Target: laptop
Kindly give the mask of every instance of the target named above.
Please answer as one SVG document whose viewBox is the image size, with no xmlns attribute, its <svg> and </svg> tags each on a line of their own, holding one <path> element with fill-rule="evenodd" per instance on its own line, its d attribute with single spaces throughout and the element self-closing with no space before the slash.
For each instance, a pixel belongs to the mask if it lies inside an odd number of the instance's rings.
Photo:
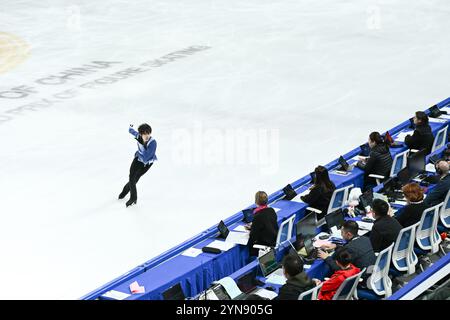
<svg viewBox="0 0 450 320">
<path fill-rule="evenodd" d="M 284 284 L 286 282 L 286 278 L 284 276 L 283 271 L 280 264 L 276 260 L 275 256 L 275 252 L 272 248 L 271 250 L 260 257 L 258 259 L 259 264 L 263 277 L 266 278 L 266 283 L 274 283 L 280 285 Z"/>
<path fill-rule="evenodd" d="M 417 178 L 421 180 L 427 176 L 426 173 L 426 149 L 423 149 L 409 156 L 407 162 L 407 167 L 409 170 L 411 176 L 410 179 L 413 179 L 417 177 Z"/>
<path fill-rule="evenodd" d="M 411 179 L 411 174 L 409 169 L 407 168 L 409 167 L 405 167 L 397 173 L 397 179 L 401 186 L 403 186 L 409 183 Z"/>
<path fill-rule="evenodd" d="M 446 111 L 442 111 L 436 106 L 438 105 L 435 105 L 429 108 L 429 116 L 433 118 L 437 118 L 441 116 L 443 114 L 447 114 L 447 112 Z"/>
<path fill-rule="evenodd" d="M 237 284 L 238 288 L 243 292 L 232 299 L 235 300 L 245 300 L 248 296 L 253 294 L 262 296 L 266 293 L 268 293 L 267 289 L 257 287 L 264 285 L 264 283 L 256 279 L 257 273 L 256 268 L 250 272 L 242 276 L 237 280 Z M 269 291 L 272 295 L 276 295 L 276 292 Z"/>
<path fill-rule="evenodd" d="M 370 210 L 374 198 L 373 194 L 373 190 L 368 190 L 361 195 L 360 195 L 359 199 L 359 203 L 360 203 L 362 208 L 360 209 L 364 209 L 367 213 L 368 212 L 367 208 L 369 207 L 369 211 Z"/>
<path fill-rule="evenodd" d="M 340 165 L 340 167 L 335 170 L 336 173 L 343 174 L 347 174 L 353 170 L 354 166 L 349 164 L 348 163 L 341 155 L 338 160 L 338 162 Z"/>
<path fill-rule="evenodd" d="M 291 200 L 297 196 L 297 194 L 290 184 L 287 185 L 287 186 L 283 188 L 283 191 L 285 195 L 284 200 Z"/>
<path fill-rule="evenodd" d="M 254 216 L 253 209 L 244 209 L 243 211 L 242 209 L 243 215 L 243 221 L 246 223 L 251 223 L 253 220 Z"/>
<path fill-rule="evenodd" d="M 371 150 L 368 144 L 367 143 L 360 146 L 361 150 L 359 154 L 361 156 L 368 157 L 370 153 Z"/>
<path fill-rule="evenodd" d="M 438 155 L 434 155 L 429 158 L 429 162 L 433 164 L 434 166 L 440 159 L 440 157 Z"/>
<path fill-rule="evenodd" d="M 242 232 L 236 232 L 230 231 L 223 221 L 224 220 L 221 220 L 217 227 L 219 231 L 220 235 L 220 237 L 225 239 L 225 242 L 229 242 L 242 245 L 247 245 L 249 238 L 250 231 Z"/>
<path fill-rule="evenodd" d="M 199 297 L 199 300 L 231 300 L 231 298 L 226 291 L 224 287 L 220 284 L 212 284 L 214 285 L 202 293 Z"/>
<path fill-rule="evenodd" d="M 177 283 L 177 284 L 168 289 L 162 293 L 163 299 L 164 300 L 185 300 L 186 297 L 185 296 L 180 283 Z"/>
<path fill-rule="evenodd" d="M 340 230 L 343 225 L 345 221 L 344 216 L 344 212 L 340 209 L 338 210 L 330 213 L 325 216 L 326 225 L 332 234 L 337 234 L 337 231 Z M 340 232 L 339 235 L 340 237 Z"/>
</svg>

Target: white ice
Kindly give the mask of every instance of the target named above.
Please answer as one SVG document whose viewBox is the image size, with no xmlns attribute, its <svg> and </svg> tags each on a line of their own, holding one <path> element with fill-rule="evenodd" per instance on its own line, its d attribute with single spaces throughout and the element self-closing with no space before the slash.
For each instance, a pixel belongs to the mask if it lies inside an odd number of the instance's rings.
<svg viewBox="0 0 450 320">
<path fill-rule="evenodd" d="M 372 130 L 384 131 L 449 96 L 450 46 L 450 2 L 446 0 L 340 0 L 209 0 L 99 1 L 2 0 L 0 7 L 0 32 L 18 37 L 30 46 L 29 55 L 23 62 L 0 74 L 0 92 L 24 85 L 39 91 L 23 99 L 0 98 L 0 119 L 13 115 L 9 121 L 0 122 L 0 299 L 76 299 L 202 231 L 252 203 L 254 194 L 257 190 L 275 191 L 364 142 Z M 61 100 L 52 106 L 10 114 L 6 112 L 32 102 L 51 98 L 54 94 L 193 45 L 205 45 L 211 48 L 116 83 L 78 91 L 76 98 Z M 116 198 L 126 180 L 136 144 L 127 131 L 129 123 L 137 124 L 149 122 L 158 145 L 157 154 L 160 159 L 138 183 L 138 203 L 129 209 Z M 121 61 L 116 66 L 55 86 L 36 84 L 36 80 L 87 64 L 93 61 Z M 225 146 L 224 140 L 241 129 L 248 133 L 261 132 L 271 138 L 251 145 L 253 161 Z M 0 43 L 0 66 L 11 51 Z M 184 151 L 185 161 L 176 151 L 191 142 L 191 153 Z M 234 159 L 227 161 L 220 150 L 228 150 L 228 156 L 241 157 L 243 164 Z M 213 162 L 211 152 L 220 158 Z M 231 139 L 231 148 L 239 142 Z"/>
</svg>

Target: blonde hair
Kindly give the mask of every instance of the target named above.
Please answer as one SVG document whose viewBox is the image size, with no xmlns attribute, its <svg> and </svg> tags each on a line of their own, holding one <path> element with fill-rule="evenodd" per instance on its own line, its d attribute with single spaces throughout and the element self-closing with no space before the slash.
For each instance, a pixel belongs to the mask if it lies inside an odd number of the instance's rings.
<svg viewBox="0 0 450 320">
<path fill-rule="evenodd" d="M 268 201 L 268 196 L 266 192 L 262 191 L 258 191 L 255 195 L 255 203 L 258 205 L 267 205 Z"/>
</svg>

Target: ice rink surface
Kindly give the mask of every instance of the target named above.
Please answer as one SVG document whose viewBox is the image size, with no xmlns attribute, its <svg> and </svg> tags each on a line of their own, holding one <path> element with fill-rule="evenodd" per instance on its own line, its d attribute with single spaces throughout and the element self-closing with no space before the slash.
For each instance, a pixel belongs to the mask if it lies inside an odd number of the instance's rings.
<svg viewBox="0 0 450 320">
<path fill-rule="evenodd" d="M 307 174 L 318 164 L 325 164 L 364 142 L 371 131 L 384 131 L 449 96 L 450 46 L 450 2 L 446 0 L 396 1 L 341 0 L 268 0 L 60 1 L 2 0 L 0 14 L 0 272 L 0 299 L 76 299 L 202 231 L 252 203 L 255 191 L 262 190 L 271 193 Z M 157 155 L 159 160 L 138 183 L 138 205 L 128 208 L 117 197 L 125 181 L 137 145 L 127 130 L 130 123 L 137 125 L 148 122 L 158 143 Z"/>
</svg>

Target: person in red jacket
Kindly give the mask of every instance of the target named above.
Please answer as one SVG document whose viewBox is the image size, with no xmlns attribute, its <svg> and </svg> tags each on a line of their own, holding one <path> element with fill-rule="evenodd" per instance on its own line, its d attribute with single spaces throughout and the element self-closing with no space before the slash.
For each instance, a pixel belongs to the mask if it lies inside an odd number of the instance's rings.
<svg viewBox="0 0 450 320">
<path fill-rule="evenodd" d="M 340 286 L 346 279 L 359 273 L 360 269 L 351 264 L 351 255 L 347 249 L 342 248 L 336 252 L 336 264 L 342 269 L 337 271 L 332 275 L 330 279 L 324 282 L 318 296 L 318 300 L 331 300 Z"/>
</svg>

